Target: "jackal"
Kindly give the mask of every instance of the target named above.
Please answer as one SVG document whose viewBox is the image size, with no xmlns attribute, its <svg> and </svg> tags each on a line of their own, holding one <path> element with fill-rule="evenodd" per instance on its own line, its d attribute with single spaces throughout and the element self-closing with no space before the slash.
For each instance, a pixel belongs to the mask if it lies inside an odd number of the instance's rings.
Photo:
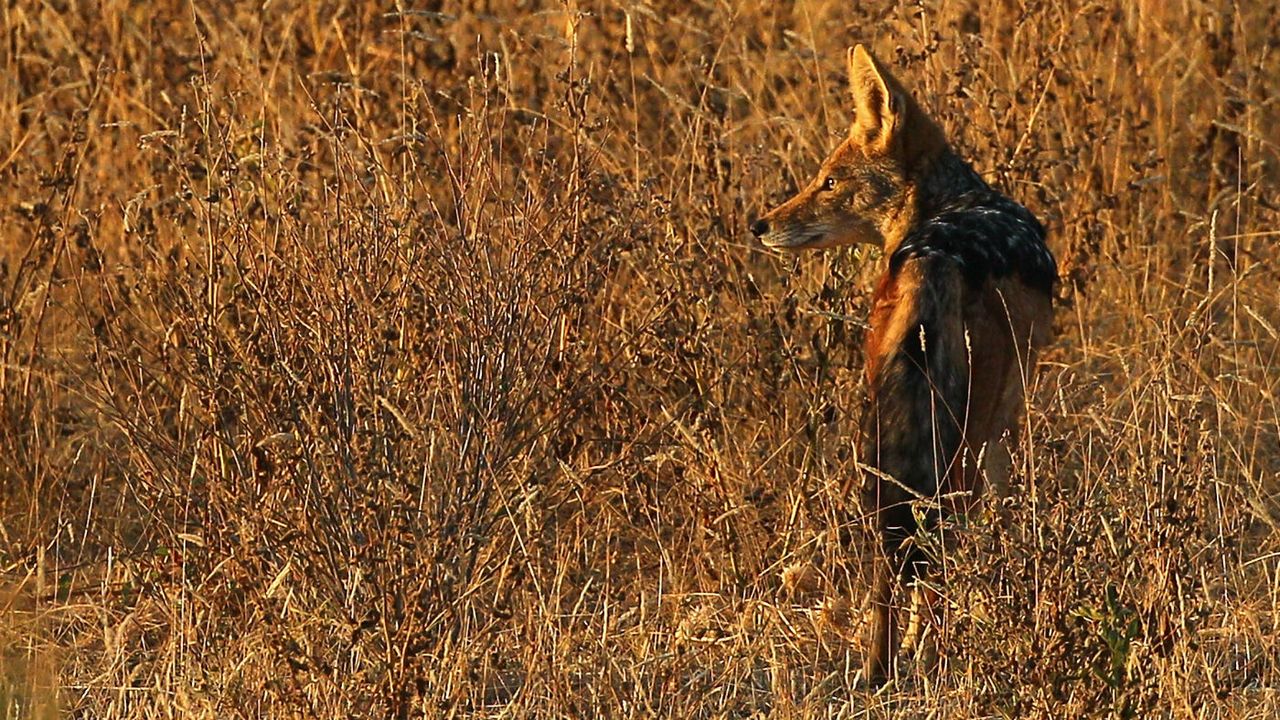
<svg viewBox="0 0 1280 720">
<path fill-rule="evenodd" d="M 1007 491 L 1010 446 L 1015 441 L 1026 381 L 1036 353 L 1050 340 L 1056 262 L 1046 246 L 1044 227 L 1026 208 L 993 189 L 951 149 L 943 132 L 882 65 L 861 44 L 848 52 L 848 66 L 855 115 L 846 140 L 825 160 L 815 178 L 794 197 L 753 223 L 750 231 L 767 247 L 795 250 L 866 242 L 883 248 L 884 268 L 875 291 L 865 349 L 869 405 L 861 427 L 861 458 L 866 467 L 862 503 L 874 515 L 879 547 L 875 549 L 871 631 L 863 676 L 874 686 L 892 675 L 900 641 L 893 597 L 895 584 L 914 585 L 929 561 L 913 540 L 919 531 L 934 530 L 944 514 L 966 509 L 978 497 L 984 478 L 1002 494 Z"/>
</svg>

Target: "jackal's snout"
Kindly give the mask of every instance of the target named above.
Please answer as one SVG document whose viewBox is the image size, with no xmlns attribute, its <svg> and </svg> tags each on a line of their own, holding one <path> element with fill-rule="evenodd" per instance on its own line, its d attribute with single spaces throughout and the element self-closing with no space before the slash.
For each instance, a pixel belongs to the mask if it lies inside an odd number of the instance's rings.
<svg viewBox="0 0 1280 720">
<path fill-rule="evenodd" d="M 789 223 L 771 222 L 770 218 L 775 213 L 771 211 L 752 222 L 749 227 L 752 236 L 764 247 L 781 250 L 805 247 L 821 237 L 811 235 L 797 236 L 792 230 Z"/>
<path fill-rule="evenodd" d="M 750 231 L 754 238 L 765 247 L 782 250 L 792 250 L 810 246 L 822 239 L 823 228 L 814 226 L 822 223 L 814 223 L 812 202 L 806 189 L 780 205 L 769 209 L 756 218 L 749 226 Z"/>
<path fill-rule="evenodd" d="M 815 188 L 811 185 L 783 204 L 764 213 L 749 225 L 750 232 L 763 246 L 778 250 L 795 250 L 826 247 L 868 240 L 874 236 L 874 230 L 867 218 L 853 210 L 847 200 L 838 193 Z"/>
</svg>

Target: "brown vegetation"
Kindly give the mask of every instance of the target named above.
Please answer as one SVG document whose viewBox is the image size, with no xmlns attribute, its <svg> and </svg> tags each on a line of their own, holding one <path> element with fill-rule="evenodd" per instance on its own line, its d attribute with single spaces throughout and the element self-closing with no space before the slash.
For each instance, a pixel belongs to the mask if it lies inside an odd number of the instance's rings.
<svg viewBox="0 0 1280 720">
<path fill-rule="evenodd" d="M 1273 717 L 1280 713 L 1280 561 L 1279 252 L 1280 11 L 1266 3 L 864 2 L 606 2 L 244 3 L 12 2 L 0 16 L 0 520 L 0 703 L 4 717 L 512 716 L 695 717 Z M 879 256 L 866 248 L 782 257 L 748 242 L 747 219 L 795 190 L 848 127 L 844 49 L 860 40 L 876 48 L 982 172 L 1045 219 L 1062 271 L 1056 339 L 1032 391 L 1007 528 L 974 517 L 945 563 L 944 672 L 932 683 L 913 677 L 875 697 L 856 687 L 866 581 L 851 435 L 863 402 L 859 345 Z"/>
</svg>

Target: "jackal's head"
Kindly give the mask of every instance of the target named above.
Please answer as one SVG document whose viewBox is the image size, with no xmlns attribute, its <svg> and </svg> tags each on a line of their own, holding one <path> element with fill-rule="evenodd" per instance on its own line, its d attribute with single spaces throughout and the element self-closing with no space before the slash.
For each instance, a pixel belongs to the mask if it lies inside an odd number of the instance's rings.
<svg viewBox="0 0 1280 720">
<path fill-rule="evenodd" d="M 817 175 L 797 195 L 752 223 L 751 231 L 766 246 L 781 249 L 821 248 L 856 243 L 894 246 L 914 220 L 916 185 L 934 158 L 947 151 L 946 138 L 897 81 L 861 44 L 848 52 L 848 68 L 853 100 L 854 118 L 847 138 L 823 163 Z"/>
</svg>

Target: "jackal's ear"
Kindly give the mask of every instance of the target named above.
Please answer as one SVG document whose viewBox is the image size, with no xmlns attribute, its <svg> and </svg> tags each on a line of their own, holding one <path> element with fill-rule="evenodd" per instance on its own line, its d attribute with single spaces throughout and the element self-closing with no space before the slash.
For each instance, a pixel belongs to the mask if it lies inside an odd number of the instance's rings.
<svg viewBox="0 0 1280 720">
<path fill-rule="evenodd" d="M 855 114 L 849 136 L 861 144 L 886 149 L 902 123 L 902 116 L 905 100 L 896 84 L 879 65 L 863 45 L 859 44 L 848 51 L 848 69 Z"/>
</svg>

